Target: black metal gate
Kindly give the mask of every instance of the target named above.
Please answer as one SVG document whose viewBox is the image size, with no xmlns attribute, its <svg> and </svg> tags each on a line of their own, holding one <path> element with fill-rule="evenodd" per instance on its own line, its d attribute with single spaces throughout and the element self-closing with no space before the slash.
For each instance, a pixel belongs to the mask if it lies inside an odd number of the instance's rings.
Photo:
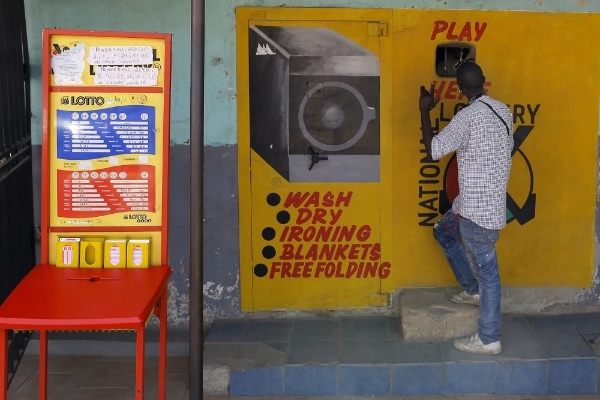
<svg viewBox="0 0 600 400">
<path fill-rule="evenodd" d="M 4 301 L 9 294 L 32 268 L 35 264 L 35 248 L 32 175 L 31 131 L 31 111 L 29 63 L 24 4 L 24 0 L 0 0 L 0 303 Z M 8 379 L 10 384 L 30 336 L 29 332 L 9 332 L 9 356 Z"/>
</svg>

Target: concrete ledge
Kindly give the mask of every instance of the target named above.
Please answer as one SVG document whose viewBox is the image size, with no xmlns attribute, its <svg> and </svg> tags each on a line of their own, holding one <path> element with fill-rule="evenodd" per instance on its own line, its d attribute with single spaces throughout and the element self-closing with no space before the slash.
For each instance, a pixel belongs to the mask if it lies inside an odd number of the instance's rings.
<svg viewBox="0 0 600 400">
<path fill-rule="evenodd" d="M 228 367 L 212 365 L 203 365 L 203 394 L 214 395 L 228 395 L 229 387 L 229 382 L 230 372 Z"/>
<path fill-rule="evenodd" d="M 446 340 L 471 335 L 477 331 L 477 319 L 479 315 L 479 308 L 471 305 L 455 304 L 449 300 L 449 296 L 461 290 L 454 288 L 431 288 L 429 289 L 408 289 L 401 294 L 400 301 L 401 328 L 404 339 L 410 341 Z"/>
</svg>

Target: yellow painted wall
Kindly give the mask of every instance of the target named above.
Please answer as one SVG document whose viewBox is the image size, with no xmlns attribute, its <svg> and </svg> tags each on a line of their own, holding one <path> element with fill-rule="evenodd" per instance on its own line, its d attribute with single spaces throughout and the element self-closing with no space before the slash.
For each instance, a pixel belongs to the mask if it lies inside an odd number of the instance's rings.
<svg viewBox="0 0 600 400">
<path fill-rule="evenodd" d="M 448 35 L 458 35 L 469 22 L 473 31 L 471 44 L 476 46 L 476 61 L 484 70 L 489 95 L 508 104 L 513 112 L 515 132 L 522 125 L 534 126 L 520 148 L 530 163 L 533 174 L 533 192 L 536 196 L 535 218 L 522 225 L 513 219 L 502 232 L 497 246 L 502 284 L 517 286 L 565 286 L 588 287 L 592 284 L 598 123 L 599 63 L 597 40 L 599 16 L 595 14 L 576 14 L 508 12 L 395 10 L 393 27 L 394 65 L 393 129 L 394 133 L 394 197 L 393 218 L 395 227 L 393 244 L 394 262 L 393 278 L 387 288 L 432 285 L 451 285 L 455 282 L 443 254 L 432 237 L 431 226 L 420 226 L 427 218 L 418 215 L 433 212 L 418 204 L 424 200 L 439 197 L 436 193 L 419 195 L 419 186 L 423 192 L 443 189 L 443 176 L 449 157 L 439 162 L 440 175 L 434 178 L 421 175 L 423 157 L 417 99 L 419 87 L 436 80 L 438 89 L 444 80 L 447 89 L 452 80 L 436 77 L 433 56 L 437 45 L 449 42 Z M 529 194 L 531 178 L 524 156 L 515 153 L 507 191 L 521 207 Z M 440 120 L 452 117 L 458 91 L 451 93 L 445 90 L 440 104 L 432 113 L 432 122 L 442 128 L 448 123 Z M 437 20 L 455 24 L 455 31 L 448 30 L 433 36 Z M 474 31 L 476 22 L 488 24 L 477 42 Z M 419 184 L 420 180 L 440 180 L 440 184 Z M 573 51 L 577 54 L 573 60 L 566 55 Z M 432 175 L 433 169 L 429 167 L 424 174 Z"/>
<path fill-rule="evenodd" d="M 243 310 L 362 307 L 374 304 L 373 294 L 390 292 L 396 288 L 420 286 L 447 286 L 456 284 L 441 250 L 432 236 L 432 224 L 441 216 L 439 199 L 450 157 L 436 163 L 425 162 L 417 103 L 419 86 L 435 81 L 443 100 L 432 113 L 433 124 L 441 130 L 453 116 L 456 105 L 463 102 L 452 79 L 436 76 L 435 65 L 436 46 L 449 43 L 469 43 L 476 48 L 476 59 L 485 72 L 487 94 L 508 104 L 514 114 L 514 129 L 529 133 L 514 155 L 508 191 L 518 209 L 526 205 L 531 215 L 518 218 L 507 210 L 507 224 L 497 245 L 502 284 L 516 286 L 563 286 L 588 287 L 592 284 L 598 122 L 599 60 L 596 42 L 600 25 L 596 14 L 543 13 L 486 11 L 307 9 L 264 8 L 237 8 L 239 182 L 240 196 L 240 252 L 241 302 Z M 388 35 L 379 36 L 381 176 L 377 184 L 354 183 L 314 184 L 288 182 L 250 149 L 249 126 L 248 27 L 252 25 L 305 26 L 328 27 L 374 50 L 368 30 L 375 23 L 387 23 Z M 256 265 L 282 261 L 283 241 L 274 245 L 277 257 L 265 261 L 260 254 L 266 243 L 261 236 L 262 228 L 273 224 L 274 213 L 263 199 L 275 190 L 284 199 L 293 191 L 346 192 L 367 185 L 364 199 L 358 196 L 352 212 L 346 213 L 343 225 L 371 220 L 372 226 L 380 225 L 381 262 L 391 262 L 390 275 L 383 278 L 358 279 L 311 277 L 291 279 L 279 273 L 258 277 L 252 272 Z M 274 190 L 274 178 L 280 182 Z M 298 216 L 292 212 L 292 222 Z"/>
</svg>

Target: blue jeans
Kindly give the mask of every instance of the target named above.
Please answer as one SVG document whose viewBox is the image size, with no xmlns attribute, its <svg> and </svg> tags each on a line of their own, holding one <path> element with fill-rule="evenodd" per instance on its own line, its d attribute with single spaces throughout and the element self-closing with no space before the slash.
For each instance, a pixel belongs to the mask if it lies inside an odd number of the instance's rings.
<svg viewBox="0 0 600 400">
<path fill-rule="evenodd" d="M 436 241 L 440 244 L 458 282 L 471 295 L 479 293 L 480 297 L 480 317 L 478 321 L 478 331 L 480 339 L 485 345 L 500 340 L 500 327 L 502 322 L 500 313 L 501 289 L 495 243 L 499 238 L 499 231 L 484 228 L 469 220 L 458 216 L 450 210 L 435 224 L 433 232 Z"/>
</svg>

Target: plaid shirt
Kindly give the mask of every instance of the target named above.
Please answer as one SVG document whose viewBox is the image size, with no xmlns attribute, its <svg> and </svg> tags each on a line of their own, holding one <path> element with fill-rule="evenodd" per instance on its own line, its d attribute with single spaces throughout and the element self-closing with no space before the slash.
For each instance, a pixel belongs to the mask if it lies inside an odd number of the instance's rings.
<svg viewBox="0 0 600 400">
<path fill-rule="evenodd" d="M 512 161 L 511 154 L 513 147 L 513 132 L 512 115 L 506 105 L 485 95 L 470 101 L 469 105 L 459 111 L 444 130 L 434 137 L 431 145 L 432 157 L 437 160 L 450 153 L 456 151 L 458 166 L 459 194 L 454 201 L 452 208 L 454 212 L 484 228 L 491 229 L 500 229 L 506 226 L 506 192 Z M 484 102 L 489 104 L 509 127 L 510 135 L 503 123 Z"/>
</svg>

